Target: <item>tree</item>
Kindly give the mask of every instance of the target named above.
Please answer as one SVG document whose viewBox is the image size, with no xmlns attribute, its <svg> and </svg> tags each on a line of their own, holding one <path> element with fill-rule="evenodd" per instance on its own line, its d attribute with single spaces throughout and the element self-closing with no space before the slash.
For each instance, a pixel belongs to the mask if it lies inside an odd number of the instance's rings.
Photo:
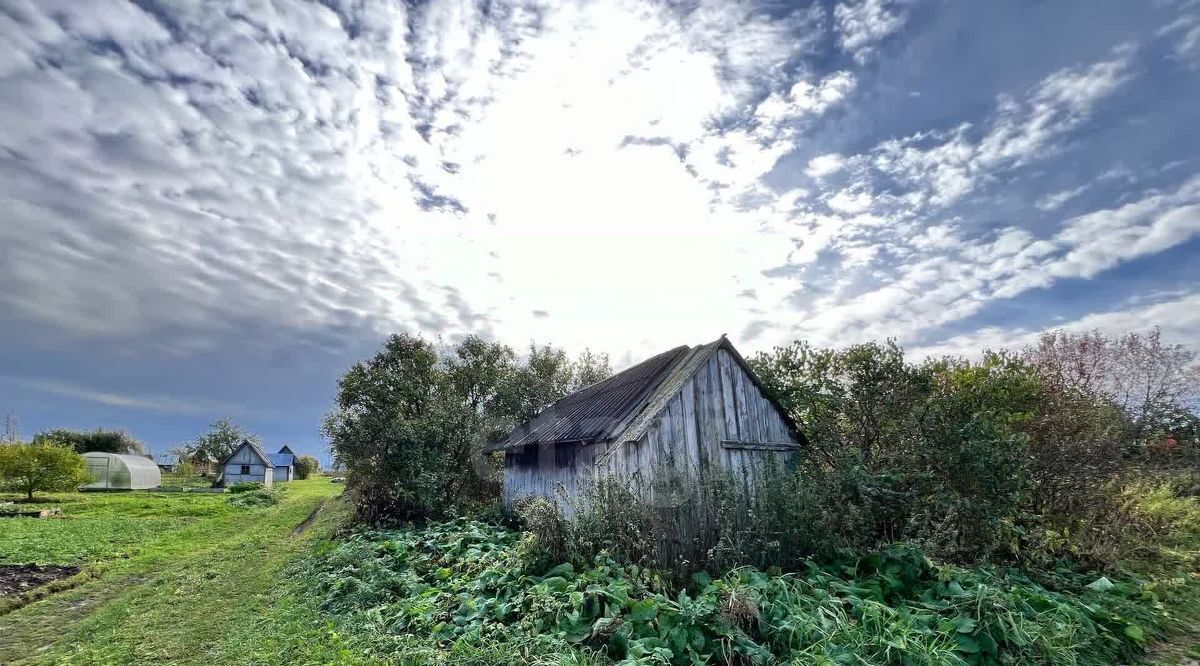
<svg viewBox="0 0 1200 666">
<path fill-rule="evenodd" d="M 0 443 L 16 443 L 18 440 L 19 423 L 16 417 L 10 412 L 5 414 L 3 431 L 0 435 Z"/>
<path fill-rule="evenodd" d="M 391 335 L 374 358 L 354 365 L 339 382 L 334 411 L 326 417 L 323 432 L 330 441 L 335 466 L 345 466 L 348 482 L 358 495 L 360 516 L 371 521 L 420 518 L 446 511 L 456 505 L 494 500 L 499 491 L 493 460 L 480 456 L 482 445 L 524 421 L 584 383 L 591 384 L 610 373 L 606 356 L 586 353 L 573 363 L 564 352 L 547 345 L 532 345 L 528 358 L 521 363 L 510 347 L 471 335 L 455 346 L 436 347 L 419 336 Z"/>
<path fill-rule="evenodd" d="M 895 458 L 916 444 L 918 407 L 923 404 L 930 389 L 927 369 L 913 367 L 904 360 L 903 350 L 890 339 L 885 344 L 871 343 L 854 345 L 843 350 L 816 349 L 802 341 L 755 356 L 749 363 L 772 393 L 804 429 L 807 437 L 831 460 L 840 457 L 843 447 L 852 447 L 865 466 L 872 468 L 886 465 L 886 458 Z"/>
<path fill-rule="evenodd" d="M 493 492 L 490 479 L 481 478 L 480 470 L 475 464 L 482 445 L 505 432 L 514 425 L 514 415 L 507 412 L 504 405 L 505 387 L 510 385 L 518 371 L 513 350 L 504 344 L 487 342 L 476 336 L 469 336 L 453 349 L 441 365 L 441 386 L 438 396 L 439 412 L 446 417 L 446 463 L 462 472 L 448 475 L 443 494 L 447 503 L 470 493 L 480 500 Z"/>
<path fill-rule="evenodd" d="M 315 457 L 303 455 L 296 458 L 294 465 L 295 474 L 296 478 L 302 480 L 307 479 L 313 474 L 320 470 L 320 466 L 319 462 Z"/>
<path fill-rule="evenodd" d="M 97 429 L 93 431 L 77 431 L 61 428 L 39 433 L 33 437 L 33 442 L 54 442 L 71 446 L 77 453 L 98 452 L 137 455 L 145 455 L 145 445 L 124 431 Z"/>
<path fill-rule="evenodd" d="M 69 446 L 45 441 L 39 443 L 6 445 L 0 448 L 0 477 L 6 486 L 25 493 L 27 500 L 32 500 L 35 492 L 71 491 L 90 480 L 84 458 Z"/>
<path fill-rule="evenodd" d="M 322 432 L 331 442 L 336 464 L 345 465 L 348 485 L 354 491 L 359 516 L 369 522 L 381 522 L 393 519 L 406 520 L 422 517 L 437 510 L 442 504 L 447 468 L 445 461 L 443 424 L 437 412 L 438 359 L 436 349 L 420 336 L 400 334 L 389 336 L 382 350 L 369 360 L 355 363 L 339 381 L 334 410 L 325 419 Z"/>
<path fill-rule="evenodd" d="M 199 454 L 205 459 L 215 462 L 220 462 L 227 458 L 246 440 L 256 443 L 261 443 L 260 438 L 255 434 L 251 433 L 228 418 L 222 418 L 211 424 L 206 432 L 182 446 L 182 451 L 178 448 L 173 450 L 186 454 L 180 458 L 191 458 Z"/>
<path fill-rule="evenodd" d="M 612 371 L 608 355 L 603 353 L 593 353 L 589 350 L 585 349 L 573 364 L 572 371 L 572 390 L 577 390 L 608 378 L 612 375 Z"/>
</svg>

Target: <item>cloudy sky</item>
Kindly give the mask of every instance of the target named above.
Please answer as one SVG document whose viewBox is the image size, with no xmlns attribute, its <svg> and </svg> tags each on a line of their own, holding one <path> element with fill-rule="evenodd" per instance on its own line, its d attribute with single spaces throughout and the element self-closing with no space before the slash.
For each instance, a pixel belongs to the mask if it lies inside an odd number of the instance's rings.
<svg viewBox="0 0 1200 666">
<path fill-rule="evenodd" d="M 317 429 L 340 373 L 394 330 L 416 331 L 451 342 L 470 332 L 524 347 L 530 340 L 609 353 L 618 367 L 661 349 L 727 334 L 747 353 L 797 338 L 837 345 L 892 336 L 919 355 L 1019 343 L 1047 327 L 1126 329 L 1161 324 L 1169 337 L 1200 341 L 1200 9 L 1195 2 L 972 2 L 828 0 L 807 4 L 723 1 L 481 2 L 98 0 L 0 0 L 0 412 L 14 412 L 25 435 L 51 426 L 127 428 L 160 451 L 193 436 L 217 415 L 232 415 L 275 443 L 287 441 L 313 453 L 323 447 Z"/>
</svg>

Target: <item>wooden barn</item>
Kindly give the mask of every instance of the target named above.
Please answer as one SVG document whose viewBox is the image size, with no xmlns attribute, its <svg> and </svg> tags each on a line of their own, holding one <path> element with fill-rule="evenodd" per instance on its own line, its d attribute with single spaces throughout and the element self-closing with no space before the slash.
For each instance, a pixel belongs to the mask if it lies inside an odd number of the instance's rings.
<svg viewBox="0 0 1200 666">
<path fill-rule="evenodd" d="M 214 485 L 227 486 L 243 482 L 253 482 L 262 484 L 268 487 L 272 486 L 275 479 L 274 464 L 271 457 L 264 451 L 260 445 L 249 440 L 244 440 L 239 446 L 219 467 L 219 476 Z"/>
<path fill-rule="evenodd" d="M 504 452 L 503 502 L 507 507 L 524 497 L 539 495 L 555 500 L 569 513 L 572 497 L 576 497 L 599 477 L 628 479 L 653 501 L 656 490 L 662 495 L 662 476 L 696 480 L 722 469 L 750 495 L 771 465 L 786 465 L 806 440 L 780 404 L 772 400 L 736 348 L 723 336 L 716 341 L 696 347 L 681 346 L 661 354 L 559 400 L 485 450 Z"/>
</svg>

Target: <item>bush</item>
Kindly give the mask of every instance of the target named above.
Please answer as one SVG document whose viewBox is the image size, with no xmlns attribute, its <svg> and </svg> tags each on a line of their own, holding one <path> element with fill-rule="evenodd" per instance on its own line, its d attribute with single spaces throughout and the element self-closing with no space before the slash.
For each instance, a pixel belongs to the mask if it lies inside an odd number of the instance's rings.
<svg viewBox="0 0 1200 666">
<path fill-rule="evenodd" d="M 238 482 L 227 487 L 227 492 L 235 494 L 240 493 L 244 493 L 256 491 L 264 489 L 264 484 L 257 482 Z"/>
<path fill-rule="evenodd" d="M 320 467 L 319 461 L 313 456 L 299 456 L 295 459 L 294 468 L 296 478 L 302 480 L 307 479 L 313 474 L 319 471 Z"/>
</svg>

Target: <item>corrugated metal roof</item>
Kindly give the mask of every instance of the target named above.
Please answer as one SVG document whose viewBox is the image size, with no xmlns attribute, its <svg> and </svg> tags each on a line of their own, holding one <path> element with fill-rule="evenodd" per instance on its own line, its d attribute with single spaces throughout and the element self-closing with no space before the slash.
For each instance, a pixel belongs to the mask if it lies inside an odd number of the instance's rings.
<svg viewBox="0 0 1200 666">
<path fill-rule="evenodd" d="M 674 364 L 687 355 L 689 347 L 684 345 L 655 356 L 607 379 L 573 393 L 549 406 L 530 421 L 515 429 L 507 438 L 488 447 L 488 452 L 537 443 L 570 442 L 592 442 L 602 439 L 623 423 L 633 411 L 643 406 L 645 397 L 667 376 Z"/>
<path fill-rule="evenodd" d="M 288 467 L 293 466 L 294 460 L 293 454 L 287 453 L 270 454 L 270 460 L 275 467 Z"/>
</svg>

